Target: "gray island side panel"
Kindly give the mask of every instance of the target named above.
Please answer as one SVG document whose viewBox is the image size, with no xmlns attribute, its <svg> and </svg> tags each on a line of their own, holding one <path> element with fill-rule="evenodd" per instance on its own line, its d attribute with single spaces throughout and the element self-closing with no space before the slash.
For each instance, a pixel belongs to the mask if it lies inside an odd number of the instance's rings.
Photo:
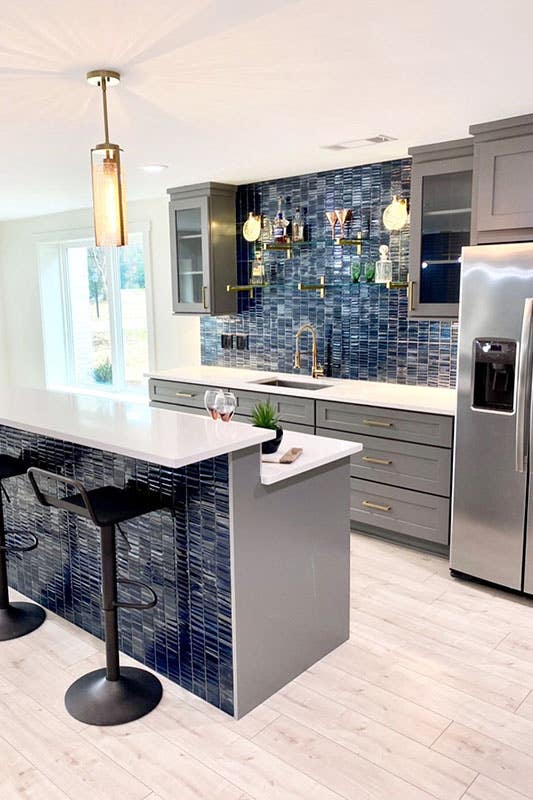
<svg viewBox="0 0 533 800">
<path fill-rule="evenodd" d="M 240 718 L 349 638 L 350 559 L 349 482 L 349 458 L 345 458 L 274 485 L 265 486 L 260 483 L 260 465 L 258 449 L 253 448 L 230 455 L 230 537 L 232 572 L 233 665 L 234 673 L 234 716 Z"/>
</svg>

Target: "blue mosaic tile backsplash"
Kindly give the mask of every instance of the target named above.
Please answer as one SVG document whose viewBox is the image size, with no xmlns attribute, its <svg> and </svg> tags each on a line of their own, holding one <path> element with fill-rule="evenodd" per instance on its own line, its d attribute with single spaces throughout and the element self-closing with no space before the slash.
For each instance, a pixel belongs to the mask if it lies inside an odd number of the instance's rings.
<svg viewBox="0 0 533 800">
<path fill-rule="evenodd" d="M 127 481 L 159 493 L 168 509 L 144 515 L 121 525 L 132 547 L 129 552 L 117 533 L 118 576 L 147 582 L 158 594 L 158 604 L 153 610 L 120 610 L 119 615 L 120 649 L 212 704 L 233 715 L 233 679 L 228 474 L 228 457 L 222 456 L 176 470 L 26 432 L 0 426 L 0 451 L 17 456 L 24 452 L 35 466 L 80 479 L 89 489 L 105 485 L 124 486 Z M 25 475 L 4 482 L 12 502 L 3 502 L 9 542 L 18 543 L 17 530 L 32 531 L 39 539 L 39 548 L 27 554 L 8 556 L 9 584 L 40 604 L 102 639 L 99 532 L 89 520 L 60 510 L 40 507 Z M 121 599 L 126 599 L 125 588 L 119 588 Z M 133 593 L 129 599 L 139 601 Z"/>
<path fill-rule="evenodd" d="M 293 372 L 294 336 L 300 324 L 309 321 L 317 327 L 319 340 L 319 357 L 329 375 L 334 377 L 448 387 L 456 386 L 457 324 L 445 321 L 408 321 L 406 289 L 389 290 L 373 283 L 351 283 L 353 266 L 376 262 L 381 244 L 389 245 L 394 268 L 394 280 L 405 280 L 408 272 L 409 230 L 390 233 L 382 226 L 382 213 L 395 194 L 403 198 L 409 198 L 411 163 L 409 158 L 257 183 L 239 187 L 237 198 L 239 284 L 248 284 L 253 248 L 244 241 L 240 231 L 249 211 L 276 216 L 278 196 L 283 196 L 286 216 L 291 219 L 297 206 L 305 210 L 306 232 L 311 244 L 295 247 L 292 259 L 287 260 L 283 252 L 267 252 L 264 257 L 270 287 L 256 291 L 254 299 L 239 294 L 239 314 L 231 316 L 201 318 L 202 364 Z M 357 259 L 355 248 L 334 246 L 324 211 L 349 207 L 353 212 L 345 234 L 348 239 L 361 231 L 364 238 L 361 258 Z M 222 334 L 248 334 L 249 350 L 221 349 L 221 338 Z M 320 299 L 316 291 L 298 291 L 298 283 L 316 283 L 320 275 L 325 275 L 327 287 L 325 299 Z M 302 372 L 309 372 L 309 363 L 302 358 Z"/>
</svg>

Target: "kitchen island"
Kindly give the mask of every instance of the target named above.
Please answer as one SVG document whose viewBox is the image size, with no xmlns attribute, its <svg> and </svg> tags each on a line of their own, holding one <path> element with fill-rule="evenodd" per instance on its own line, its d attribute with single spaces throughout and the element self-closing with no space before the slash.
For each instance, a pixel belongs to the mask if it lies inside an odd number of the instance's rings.
<svg viewBox="0 0 533 800">
<path fill-rule="evenodd" d="M 119 576 L 151 584 L 159 598 L 153 611 L 120 611 L 120 649 L 231 715 L 239 718 L 349 637 L 349 459 L 361 449 L 361 444 L 298 434 L 298 443 L 288 437 L 287 444 L 303 446 L 301 461 L 290 465 L 261 464 L 260 445 L 275 434 L 236 421 L 228 425 L 208 418 L 94 397 L 26 389 L 0 390 L 0 452 L 16 456 L 23 454 L 33 465 L 82 481 L 89 489 L 105 485 L 123 486 L 127 483 L 159 493 L 163 509 L 132 520 L 123 526 L 130 550 L 118 536 Z M 24 475 L 7 482 L 11 503 L 5 503 L 6 530 L 37 535 L 40 546 L 22 559 L 9 559 L 9 585 L 89 632 L 102 637 L 98 534 L 89 520 L 38 504 Z"/>
</svg>

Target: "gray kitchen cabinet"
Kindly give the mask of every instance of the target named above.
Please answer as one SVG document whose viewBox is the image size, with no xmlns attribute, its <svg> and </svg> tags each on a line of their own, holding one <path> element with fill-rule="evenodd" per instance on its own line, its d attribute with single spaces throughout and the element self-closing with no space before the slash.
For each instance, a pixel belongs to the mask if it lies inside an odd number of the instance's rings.
<svg viewBox="0 0 533 800">
<path fill-rule="evenodd" d="M 349 433 L 332 431 L 324 428 L 317 428 L 317 435 L 359 442 L 363 445 L 363 451 L 351 457 L 351 477 L 378 482 L 418 491 L 449 497 L 451 478 L 451 450 L 442 448 Z"/>
<path fill-rule="evenodd" d="M 203 398 L 206 389 L 221 388 L 233 390 L 237 398 L 236 421 L 248 422 L 255 403 L 269 400 L 276 406 L 284 429 L 340 439 L 361 442 L 364 450 L 351 458 L 351 519 L 353 527 L 376 535 L 399 539 L 407 543 L 445 552 L 449 538 L 449 500 L 451 492 L 451 463 L 453 440 L 453 419 L 449 416 L 314 399 L 237 389 L 225 386 L 191 384 L 151 378 L 149 384 L 152 407 L 180 410 L 187 413 L 204 413 Z"/>
<path fill-rule="evenodd" d="M 473 143 L 472 138 L 410 148 L 409 153 L 412 157 L 410 217 L 409 279 L 411 283 L 411 300 L 409 314 L 411 318 L 454 318 L 458 317 L 461 247 L 470 245 L 473 167 Z"/>
<path fill-rule="evenodd" d="M 451 447 L 453 426 L 451 418 L 438 415 L 393 409 L 389 409 L 329 401 L 317 401 L 316 410 L 316 423 L 318 428 L 325 428 L 357 434 L 378 436 L 384 438 L 445 447 Z"/>
<path fill-rule="evenodd" d="M 446 547 L 449 539 L 449 499 L 420 492 L 411 491 L 387 485 L 351 478 L 351 520 L 366 526 L 375 527 L 407 536 L 412 540 L 421 540 Z"/>
<path fill-rule="evenodd" d="M 533 237 L 533 197 L 531 189 L 533 182 L 533 114 L 470 126 L 470 132 L 473 136 L 474 148 L 474 196 L 472 226 L 472 244 L 479 244 L 530 241 Z"/>
<path fill-rule="evenodd" d="M 193 314 L 216 315 L 236 313 L 237 307 L 236 293 L 227 293 L 227 284 L 236 284 L 237 272 L 236 249 L 236 210 L 235 206 L 236 186 L 211 182 L 167 189 L 170 198 L 169 209 L 173 311 L 177 314 Z"/>
</svg>

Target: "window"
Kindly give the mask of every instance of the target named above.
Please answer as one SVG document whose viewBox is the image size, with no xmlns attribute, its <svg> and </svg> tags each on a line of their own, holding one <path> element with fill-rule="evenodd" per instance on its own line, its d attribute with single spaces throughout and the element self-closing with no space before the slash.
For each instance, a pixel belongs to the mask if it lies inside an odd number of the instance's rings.
<svg viewBox="0 0 533 800">
<path fill-rule="evenodd" d="M 75 388 L 129 393 L 144 390 L 146 381 L 143 375 L 149 368 L 149 334 L 146 280 L 146 234 L 130 233 L 128 246 L 121 248 L 96 248 L 92 239 L 73 239 L 40 245 L 40 267 L 44 346 L 47 382 L 50 387 L 66 386 Z"/>
</svg>

